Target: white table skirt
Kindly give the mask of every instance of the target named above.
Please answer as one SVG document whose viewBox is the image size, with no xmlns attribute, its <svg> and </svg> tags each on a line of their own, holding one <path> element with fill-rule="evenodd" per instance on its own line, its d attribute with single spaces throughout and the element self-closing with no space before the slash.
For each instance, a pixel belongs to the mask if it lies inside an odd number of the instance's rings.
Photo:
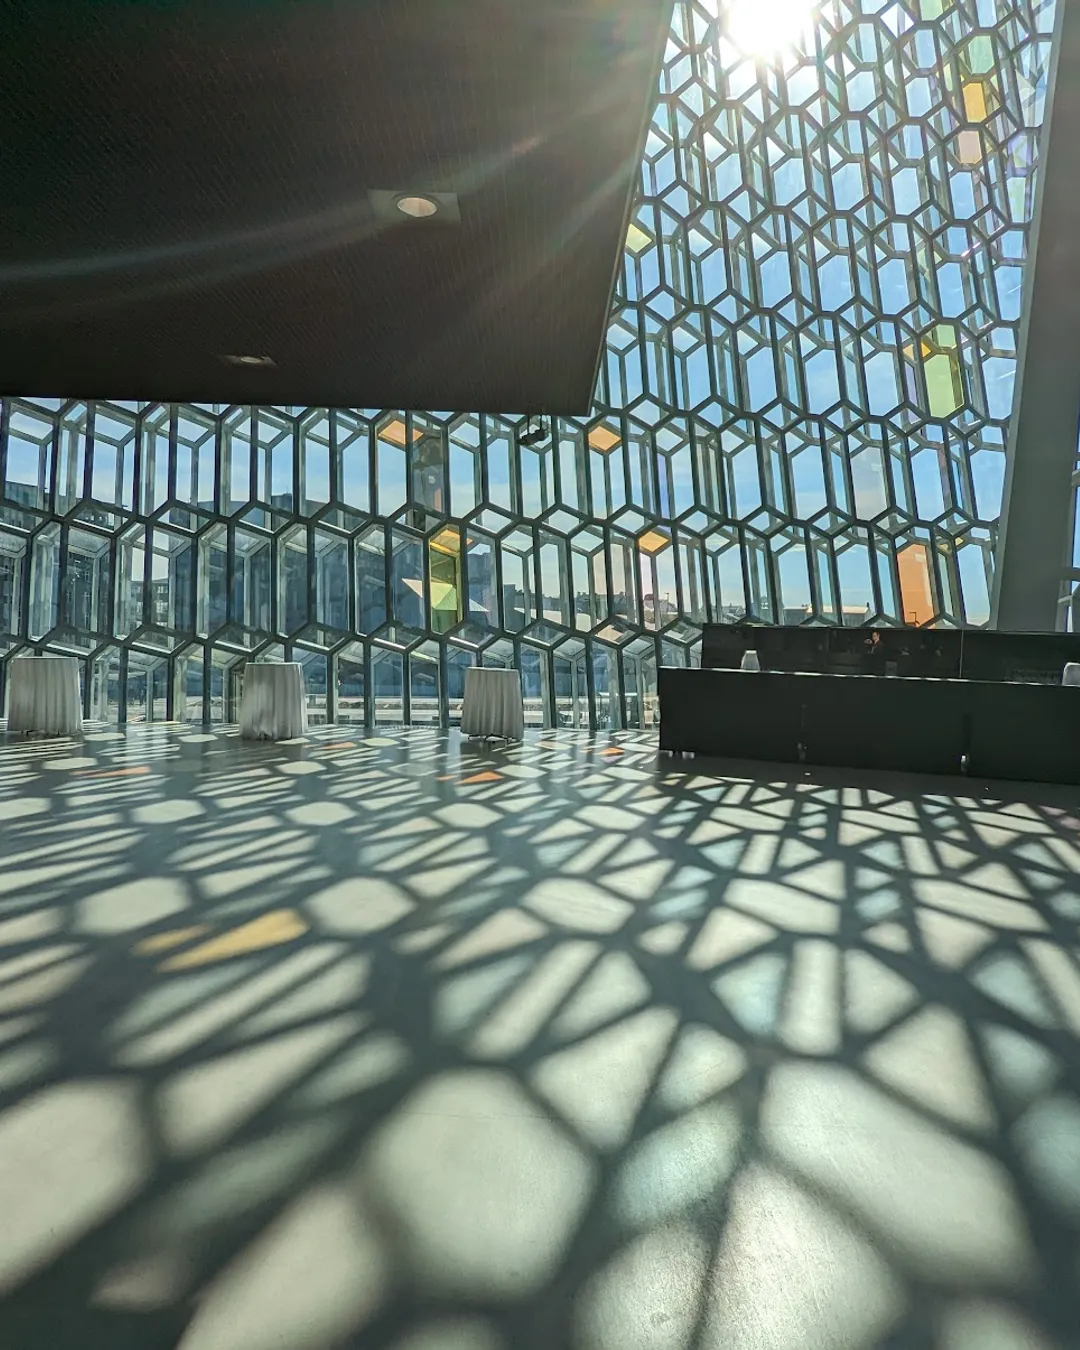
<svg viewBox="0 0 1080 1350">
<path fill-rule="evenodd" d="M 463 734 L 474 736 L 489 736 L 522 741 L 524 733 L 524 713 L 520 674 L 516 669 L 470 667 L 466 671 L 461 726 Z"/>
<path fill-rule="evenodd" d="M 71 735 L 82 731 L 82 708 L 79 677 L 79 661 L 74 657 L 43 656 L 17 658 L 9 663 L 8 712 L 8 730 L 15 732 L 36 732 L 54 735 Z"/>
<path fill-rule="evenodd" d="M 305 692 L 302 669 L 300 663 L 249 663 L 244 670 L 240 725 L 242 738 L 280 740 L 304 735 L 307 731 Z"/>
</svg>

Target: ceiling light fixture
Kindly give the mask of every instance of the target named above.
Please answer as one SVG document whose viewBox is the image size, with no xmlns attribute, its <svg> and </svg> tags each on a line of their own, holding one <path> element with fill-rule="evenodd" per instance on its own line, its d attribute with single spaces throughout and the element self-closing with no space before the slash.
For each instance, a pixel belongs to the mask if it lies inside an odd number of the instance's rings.
<svg viewBox="0 0 1080 1350">
<path fill-rule="evenodd" d="M 220 358 L 227 364 L 248 367 L 274 367 L 276 363 L 271 356 L 248 354 L 225 354 Z"/>
<path fill-rule="evenodd" d="M 518 444 L 525 446 L 533 446 L 547 438 L 548 428 L 542 416 L 535 422 L 531 415 L 526 418 L 524 430 L 518 434 Z"/>
<path fill-rule="evenodd" d="M 405 194 L 396 198 L 395 204 L 398 211 L 412 218 L 419 219 L 431 217 L 439 211 L 439 203 L 431 197 L 423 195 Z"/>
</svg>

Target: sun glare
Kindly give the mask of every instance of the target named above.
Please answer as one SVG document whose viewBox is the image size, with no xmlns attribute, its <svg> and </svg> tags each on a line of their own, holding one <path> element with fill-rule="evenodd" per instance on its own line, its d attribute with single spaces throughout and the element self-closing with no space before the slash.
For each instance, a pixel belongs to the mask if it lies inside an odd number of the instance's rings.
<svg viewBox="0 0 1080 1350">
<path fill-rule="evenodd" d="M 726 11 L 726 34 L 735 46 L 748 55 L 767 57 L 800 44 L 815 22 L 815 0 L 731 0 Z"/>
</svg>

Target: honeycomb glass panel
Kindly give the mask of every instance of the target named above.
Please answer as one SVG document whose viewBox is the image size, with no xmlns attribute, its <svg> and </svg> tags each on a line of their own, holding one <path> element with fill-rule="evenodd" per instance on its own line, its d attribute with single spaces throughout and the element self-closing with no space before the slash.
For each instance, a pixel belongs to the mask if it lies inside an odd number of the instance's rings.
<svg viewBox="0 0 1080 1350">
<path fill-rule="evenodd" d="M 1053 27 L 1054 0 L 676 0 L 591 407 L 581 418 L 379 409 L 276 408 L 9 398 L 0 414 L 0 657 L 26 649 L 81 652 L 101 692 L 90 703 L 120 717 L 233 717 L 244 660 L 302 659 L 315 711 L 365 723 L 458 717 L 464 668 L 477 661 L 520 664 L 533 722 L 650 726 L 659 663 L 691 664 L 703 621 L 987 623 Z"/>
</svg>

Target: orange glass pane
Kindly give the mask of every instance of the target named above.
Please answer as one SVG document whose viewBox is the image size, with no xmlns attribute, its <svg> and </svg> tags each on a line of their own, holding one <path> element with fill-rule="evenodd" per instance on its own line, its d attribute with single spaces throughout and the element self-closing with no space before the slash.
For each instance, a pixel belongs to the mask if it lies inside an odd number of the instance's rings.
<svg viewBox="0 0 1080 1350">
<path fill-rule="evenodd" d="M 927 546 L 921 543 L 911 543 L 897 552 L 897 562 L 904 622 L 913 625 L 923 624 L 932 620 L 935 612 L 931 579 L 929 552 Z"/>
</svg>

